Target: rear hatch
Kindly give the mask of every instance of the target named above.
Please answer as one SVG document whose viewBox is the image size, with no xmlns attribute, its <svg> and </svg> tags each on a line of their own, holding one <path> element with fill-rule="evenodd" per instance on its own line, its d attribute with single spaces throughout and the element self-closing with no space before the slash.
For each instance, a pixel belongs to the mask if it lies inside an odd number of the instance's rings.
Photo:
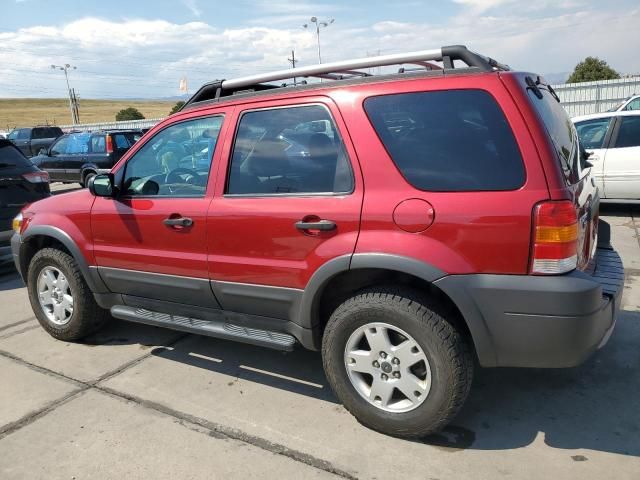
<svg viewBox="0 0 640 480">
<path fill-rule="evenodd" d="M 591 170 L 580 144 L 576 130 L 565 110 L 561 105 L 558 97 L 552 87 L 540 77 L 532 75 L 524 75 L 520 77 L 522 86 L 526 91 L 529 102 L 542 122 L 553 147 L 554 159 L 561 172 L 562 179 L 570 195 L 570 199 L 574 204 L 576 210 L 578 222 L 578 238 L 577 267 L 581 270 L 586 270 L 594 256 L 597 243 L 597 238 L 599 214 L 599 196 L 597 188 L 592 179 Z M 545 166 L 548 175 L 557 175 L 557 169 Z"/>
<path fill-rule="evenodd" d="M 48 182 L 43 182 L 41 177 L 33 174 L 40 172 L 16 147 L 6 140 L 0 140 L 0 244 L 6 243 L 11 235 L 11 224 L 14 217 L 26 205 L 50 195 Z"/>
</svg>

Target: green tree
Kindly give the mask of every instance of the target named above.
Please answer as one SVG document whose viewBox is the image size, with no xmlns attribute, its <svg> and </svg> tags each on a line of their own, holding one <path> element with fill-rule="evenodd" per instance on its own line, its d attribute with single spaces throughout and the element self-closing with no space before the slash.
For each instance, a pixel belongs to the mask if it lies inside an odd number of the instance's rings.
<svg viewBox="0 0 640 480">
<path fill-rule="evenodd" d="M 145 118 L 143 114 L 137 109 L 133 107 L 129 107 L 124 109 L 123 109 L 118 112 L 115 117 L 116 121 L 134 120 L 143 119 Z"/>
<path fill-rule="evenodd" d="M 184 106 L 185 102 L 183 101 L 178 101 L 172 108 L 169 114 L 170 115 L 174 114 L 175 113 L 181 109 Z"/>
<path fill-rule="evenodd" d="M 566 83 L 578 83 L 583 82 L 616 79 L 620 78 L 620 74 L 610 67 L 607 62 L 596 57 L 587 57 L 586 59 L 576 65 L 575 69 L 568 79 Z"/>
</svg>

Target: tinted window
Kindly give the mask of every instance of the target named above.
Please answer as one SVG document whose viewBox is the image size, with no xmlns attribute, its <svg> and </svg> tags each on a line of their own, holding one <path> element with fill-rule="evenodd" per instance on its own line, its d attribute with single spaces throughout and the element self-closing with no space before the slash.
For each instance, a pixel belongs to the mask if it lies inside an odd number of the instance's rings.
<svg viewBox="0 0 640 480">
<path fill-rule="evenodd" d="M 347 193 L 353 190 L 353 177 L 343 143 L 337 132 L 333 120 L 325 107 L 317 105 L 248 112 L 242 116 L 237 131 L 231 161 L 227 193 L 232 194 L 340 193 Z"/>
<path fill-rule="evenodd" d="M 604 142 L 611 120 L 610 118 L 602 118 L 600 119 L 586 120 L 575 124 L 581 145 L 587 150 L 594 149 L 598 149 L 603 147 Z"/>
<path fill-rule="evenodd" d="M 621 122 L 618 133 L 617 139 L 615 143 L 615 148 L 632 147 L 636 147 L 640 146 L 640 116 L 633 116 L 631 117 L 620 117 Z"/>
<path fill-rule="evenodd" d="M 13 145 L 0 142 L 0 169 L 7 167 L 18 166 L 23 167 L 31 165 L 31 162 Z"/>
<path fill-rule="evenodd" d="M 126 165 L 124 187 L 125 195 L 184 196 L 203 196 L 205 193 L 212 157 L 222 122 L 224 117 L 203 118 L 174 124 L 162 130 L 144 144 L 129 160 Z"/>
<path fill-rule="evenodd" d="M 525 177 L 522 159 L 513 134 L 502 112 L 492 97 L 486 92 L 479 90 L 451 90 L 446 91 L 398 94 L 368 98 L 365 102 L 365 109 L 375 129 L 395 164 L 410 184 L 422 190 L 444 191 L 513 190 L 523 185 Z"/>
<path fill-rule="evenodd" d="M 539 85 L 535 90 L 527 86 L 528 95 L 531 103 L 534 107 L 543 123 L 548 134 L 551 139 L 557 154 L 557 158 L 568 182 L 572 185 L 578 181 L 580 172 L 578 137 L 575 127 L 567 115 L 565 110 L 544 85 Z M 538 99 L 536 91 L 543 97 Z"/>
<path fill-rule="evenodd" d="M 56 138 L 61 134 L 59 129 L 56 127 L 40 127 L 32 129 L 32 138 L 36 139 L 51 138 Z"/>
<path fill-rule="evenodd" d="M 17 139 L 18 134 L 19 130 L 13 130 L 12 133 L 11 131 L 7 137 L 8 139 L 13 140 Z"/>
</svg>

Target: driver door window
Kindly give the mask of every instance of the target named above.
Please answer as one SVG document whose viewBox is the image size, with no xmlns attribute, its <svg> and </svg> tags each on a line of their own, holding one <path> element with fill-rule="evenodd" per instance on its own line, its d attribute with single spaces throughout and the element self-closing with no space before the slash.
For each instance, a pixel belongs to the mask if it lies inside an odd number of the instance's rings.
<svg viewBox="0 0 640 480">
<path fill-rule="evenodd" d="M 69 138 L 70 137 L 66 136 L 61 138 L 56 142 L 54 144 L 51 148 L 51 155 L 55 156 L 56 155 L 63 155 L 67 153 L 67 151 L 69 143 Z"/>
<path fill-rule="evenodd" d="M 223 120 L 222 115 L 186 121 L 172 125 L 161 131 L 143 145 L 126 164 L 123 188 L 124 194 L 128 196 L 171 196 L 200 197 L 204 196 L 209 175 L 212 157 Z"/>
</svg>

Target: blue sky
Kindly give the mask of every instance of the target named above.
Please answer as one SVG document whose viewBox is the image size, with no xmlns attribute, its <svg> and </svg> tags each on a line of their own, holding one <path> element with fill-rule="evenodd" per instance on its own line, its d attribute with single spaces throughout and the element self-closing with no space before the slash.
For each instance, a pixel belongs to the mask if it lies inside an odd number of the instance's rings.
<svg viewBox="0 0 640 480">
<path fill-rule="evenodd" d="M 62 73 L 53 71 L 49 65 L 70 63 L 78 67 L 69 76 L 73 85 L 82 98 L 162 97 L 176 95 L 180 77 L 187 76 L 190 92 L 206 81 L 287 67 L 287 57 L 293 47 L 301 65 L 317 62 L 315 34 L 301 27 L 312 15 L 324 19 L 335 18 L 335 22 L 321 33 L 324 62 L 377 53 L 393 53 L 461 43 L 518 68 L 544 73 L 566 72 L 587 55 L 599 56 L 623 73 L 640 73 L 640 55 L 636 52 L 640 41 L 640 3 L 630 0 L 603 2 L 591 0 L 445 0 L 429 1 L 405 0 L 331 1 L 309 0 L 241 0 L 223 1 L 187 0 L 158 1 L 140 0 L 79 1 L 75 0 L 0 0 L 0 60 L 4 66 L 0 73 L 0 97 L 63 97 L 66 89 Z"/>
</svg>

